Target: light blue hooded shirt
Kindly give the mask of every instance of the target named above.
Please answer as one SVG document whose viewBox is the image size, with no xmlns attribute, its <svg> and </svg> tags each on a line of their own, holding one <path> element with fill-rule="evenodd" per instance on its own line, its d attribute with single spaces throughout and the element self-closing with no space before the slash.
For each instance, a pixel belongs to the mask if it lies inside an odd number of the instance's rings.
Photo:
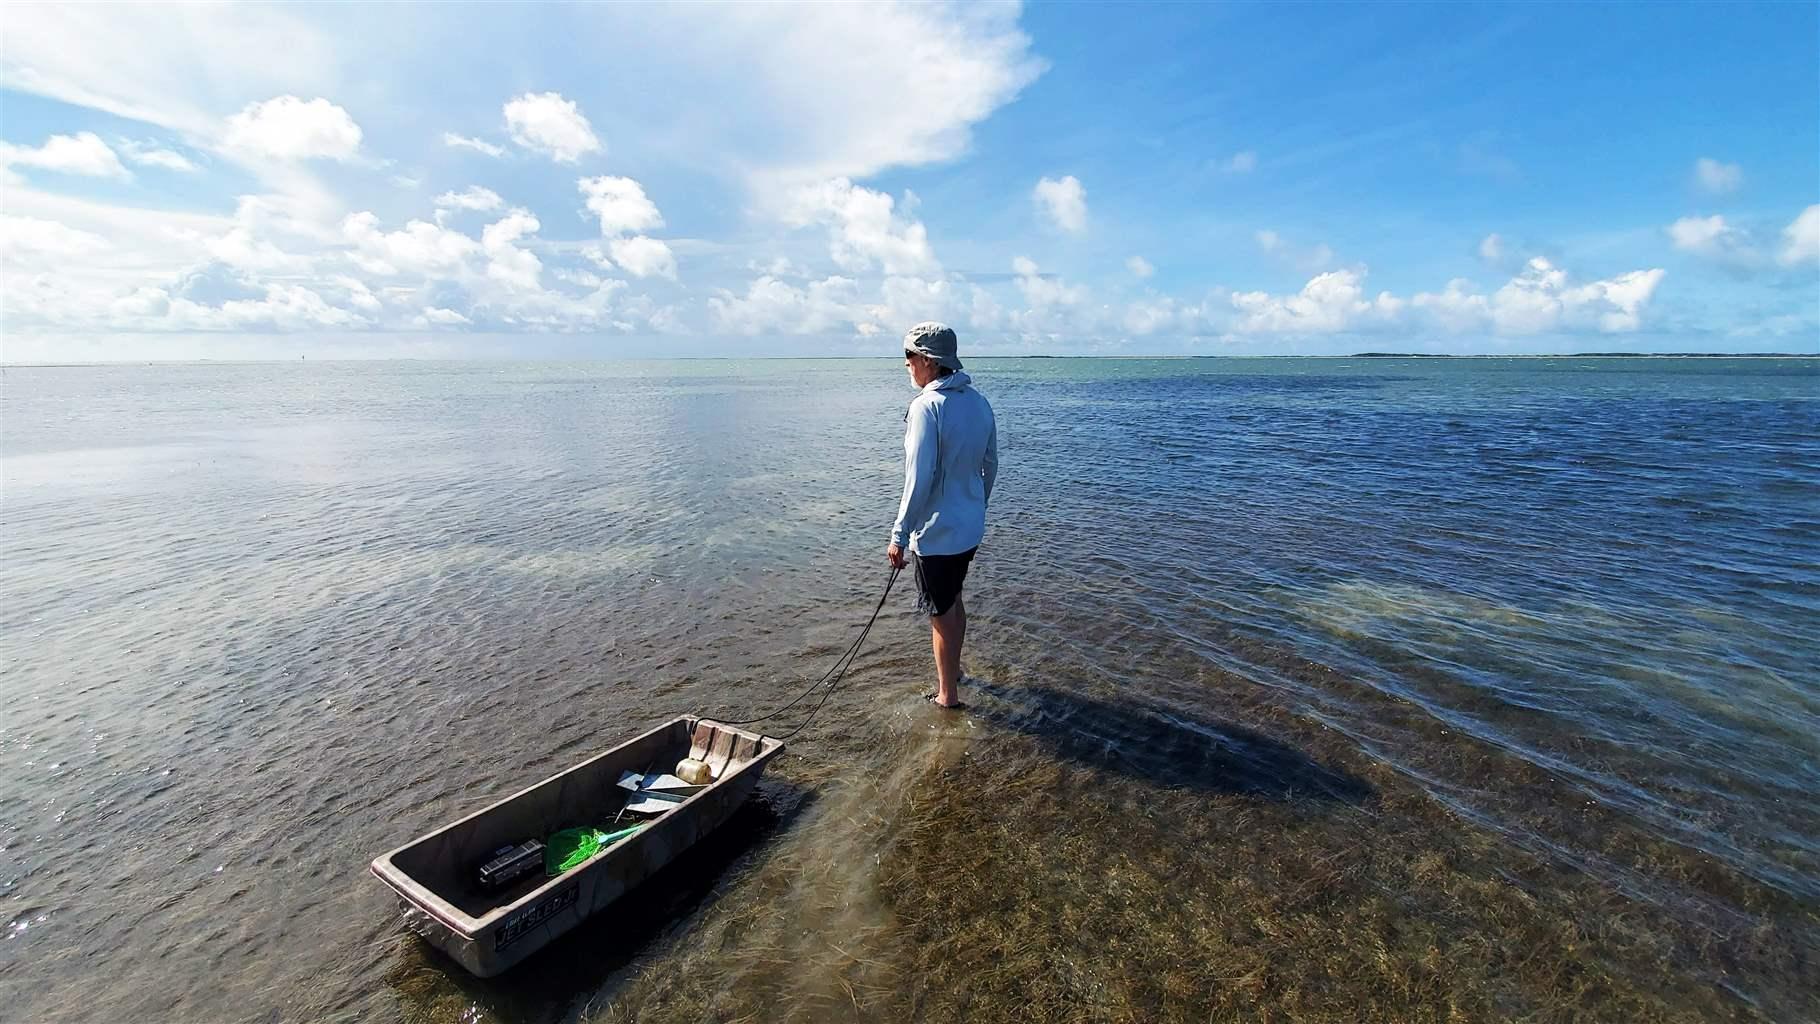
<svg viewBox="0 0 1820 1024">
<path fill-rule="evenodd" d="M 904 491 L 890 542 L 922 555 L 957 555 L 978 546 L 983 538 L 986 510 L 997 472 L 996 429 L 994 415 L 987 399 L 972 387 L 969 375 L 959 371 L 929 383 L 911 403 L 906 418 Z"/>
</svg>

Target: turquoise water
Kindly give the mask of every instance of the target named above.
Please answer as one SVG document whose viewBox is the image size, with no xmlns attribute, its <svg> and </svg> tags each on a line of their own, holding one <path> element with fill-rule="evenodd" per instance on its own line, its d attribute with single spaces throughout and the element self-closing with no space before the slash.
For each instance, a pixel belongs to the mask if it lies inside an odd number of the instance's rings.
<svg viewBox="0 0 1820 1024">
<path fill-rule="evenodd" d="M 474 988 L 405 936 L 363 866 L 374 855 L 680 710 L 765 708 L 823 672 L 882 587 L 908 387 L 891 361 L 696 361 L 582 364 L 415 363 L 8 367 L 0 390 L 4 695 L 0 740 L 0 984 L 10 1005 L 70 1018 L 381 1019 L 717 1019 L 715 1006 L 797 1006 L 804 1019 L 902 1019 L 903 1004 L 846 997 L 803 936 L 841 923 L 856 964 L 917 965 L 916 941 L 970 933 L 977 913 L 910 868 L 993 819 L 950 772 L 1045 783 L 998 826 L 1032 859 L 1005 864 L 974 851 L 976 872 L 1066 916 L 1084 863 L 1060 837 L 1116 807 L 1173 807 L 1180 827 L 1135 840 L 1138 872 L 1220 928 L 1243 895 L 1184 897 L 1180 872 L 1261 819 L 1296 840 L 1218 854 L 1257 871 L 1382 830 L 1466 880 L 1523 879 L 1535 918 L 1598 934 L 1602 920 L 1695 921 L 1707 934 L 1757 937 L 1733 956 L 1681 939 L 1663 956 L 1694 1017 L 1790 1019 L 1812 1010 L 1820 855 L 1820 360 L 1566 359 L 975 360 L 968 366 L 999 415 L 1003 468 L 987 542 L 969 584 L 971 718 L 933 719 L 916 698 L 928 674 L 926 636 L 899 595 L 844 694 L 795 742 L 747 832 L 676 883 L 689 899 L 644 908 L 652 923 L 599 962 L 561 959 L 524 984 Z M 1262 1013 L 1321 1020 L 1320 1006 L 1184 970 L 1182 993 L 1107 995 L 1128 977 L 1098 966 L 1069 998 L 1111 999 L 1084 1019 Z M 1334 941 L 1407 933 L 1410 921 L 1465 936 L 1503 928 L 1458 907 L 1458 885 L 1373 862 L 1347 878 L 1403 902 Z M 1457 988 L 1382 996 L 1352 973 L 1326 987 L 1336 1002 L 1419 1016 L 1453 999 L 1497 1017 L 1565 1012 L 1547 986 L 1509 991 L 1459 965 Z M 1038 982 L 1008 967 L 959 1005 L 939 986 L 915 1000 L 981 1019 L 1017 1019 Z M 1611 939 L 1600 967 L 1648 992 L 1645 951 Z M 1118 904 L 1103 917 L 1161 931 L 1183 910 Z M 1067 929 L 1026 925 L 1023 951 L 1063 955 Z M 1634 1019 L 1637 1003 L 1579 1004 L 1590 1019 Z M 1269 908 L 1290 903 L 1286 880 L 1248 883 Z M 778 949 L 808 989 L 778 988 Z M 897 974 L 880 991 L 922 992 Z M 711 936 L 726 958 L 697 959 Z"/>
</svg>

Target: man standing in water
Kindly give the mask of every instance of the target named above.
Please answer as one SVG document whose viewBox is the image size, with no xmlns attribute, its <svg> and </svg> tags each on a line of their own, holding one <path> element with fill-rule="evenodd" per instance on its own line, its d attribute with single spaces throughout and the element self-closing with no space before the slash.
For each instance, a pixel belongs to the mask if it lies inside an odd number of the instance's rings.
<svg viewBox="0 0 1820 1024">
<path fill-rule="evenodd" d="M 914 560 L 919 610 L 930 616 L 938 689 L 929 699 L 943 708 L 959 708 L 960 657 L 967 623 L 961 593 L 966 574 L 983 536 L 987 506 L 997 472 L 995 415 L 985 397 L 973 388 L 958 356 L 957 336 L 951 328 L 933 321 L 914 325 L 904 338 L 906 370 L 920 393 L 911 403 L 906 417 L 904 490 L 886 556 L 897 569 Z"/>
</svg>

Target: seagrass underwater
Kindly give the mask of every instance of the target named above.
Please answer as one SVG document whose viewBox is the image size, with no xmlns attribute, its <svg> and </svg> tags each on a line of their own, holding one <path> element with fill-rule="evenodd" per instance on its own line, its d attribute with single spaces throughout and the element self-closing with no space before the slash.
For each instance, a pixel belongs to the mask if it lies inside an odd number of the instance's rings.
<svg viewBox="0 0 1820 1024">
<path fill-rule="evenodd" d="M 365 869 L 370 858 L 683 712 L 758 713 L 797 692 L 840 654 L 877 601 L 902 472 L 903 370 L 895 360 L 223 364 L 6 368 L 0 372 L 0 645 L 8 710 L 0 724 L 0 998 L 18 1020 L 704 1021 L 784 1014 L 793 1020 L 1803 1020 L 1820 1012 L 1820 359 L 1000 359 L 968 357 L 967 370 L 997 412 L 1001 467 L 986 542 L 968 577 L 967 713 L 931 709 L 928 625 L 895 593 L 845 684 L 731 820 L 618 905 L 503 977 L 477 982 L 410 935 Z"/>
</svg>

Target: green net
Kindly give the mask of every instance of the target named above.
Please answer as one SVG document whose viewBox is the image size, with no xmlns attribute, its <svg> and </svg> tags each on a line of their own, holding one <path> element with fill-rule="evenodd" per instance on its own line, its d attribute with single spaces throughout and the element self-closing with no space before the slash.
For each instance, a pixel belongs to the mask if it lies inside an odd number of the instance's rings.
<svg viewBox="0 0 1820 1024">
<path fill-rule="evenodd" d="M 564 829 L 553 834 L 545 845 L 544 858 L 546 875 L 552 877 L 582 864 L 602 850 L 640 830 L 644 823 L 612 832 L 589 828 Z"/>
</svg>

